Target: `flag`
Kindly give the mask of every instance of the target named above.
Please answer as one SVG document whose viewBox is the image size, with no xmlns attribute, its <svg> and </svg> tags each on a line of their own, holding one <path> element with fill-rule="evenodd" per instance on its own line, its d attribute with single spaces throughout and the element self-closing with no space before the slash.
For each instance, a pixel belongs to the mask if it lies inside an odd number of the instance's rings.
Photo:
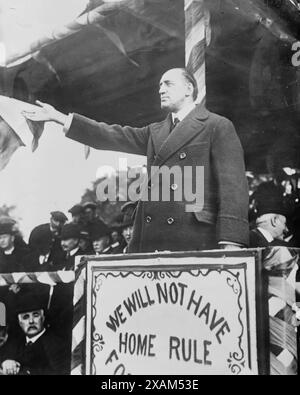
<svg viewBox="0 0 300 395">
<path fill-rule="evenodd" d="M 206 8 L 203 0 L 185 0 L 185 24 L 186 62 L 186 66 L 188 70 L 194 74 L 198 84 L 199 91 L 198 102 L 204 104 L 206 95 L 205 66 L 205 53 L 206 47 L 210 44 L 211 38 L 210 13 Z"/>
<path fill-rule="evenodd" d="M 1 116 L 0 118 L 0 171 L 4 169 L 8 163 L 11 157 L 18 148 L 25 145 L 11 127 L 7 124 Z"/>
<path fill-rule="evenodd" d="M 27 119 L 22 115 L 22 111 L 31 111 L 37 107 L 33 105 L 11 98 L 3 96 L 0 96 L 0 171 L 6 167 L 15 151 L 20 147 L 30 146 L 33 153 L 38 148 L 39 141 L 44 129 L 44 122 L 33 122 Z"/>
</svg>

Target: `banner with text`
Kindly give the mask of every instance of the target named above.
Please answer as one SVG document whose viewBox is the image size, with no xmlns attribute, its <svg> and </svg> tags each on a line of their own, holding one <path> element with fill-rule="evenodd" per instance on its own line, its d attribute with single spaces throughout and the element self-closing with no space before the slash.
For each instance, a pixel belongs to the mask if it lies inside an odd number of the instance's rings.
<svg viewBox="0 0 300 395">
<path fill-rule="evenodd" d="M 89 262 L 87 269 L 86 370 L 86 374 L 103 375 L 112 375 L 143 374 L 149 375 L 234 374 L 258 374 L 255 292 L 256 283 L 255 272 L 255 257 L 252 252 L 219 257 L 209 256 L 165 256 L 124 259 L 120 261 L 113 257 L 100 261 Z"/>
</svg>

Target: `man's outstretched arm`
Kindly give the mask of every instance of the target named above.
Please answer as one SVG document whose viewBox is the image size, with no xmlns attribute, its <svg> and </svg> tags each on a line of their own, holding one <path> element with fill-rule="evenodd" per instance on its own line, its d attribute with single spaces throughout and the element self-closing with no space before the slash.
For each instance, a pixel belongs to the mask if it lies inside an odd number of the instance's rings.
<svg viewBox="0 0 300 395">
<path fill-rule="evenodd" d="M 36 102 L 40 107 L 33 111 L 23 111 L 23 115 L 31 121 L 44 122 L 55 122 L 61 125 L 67 137 L 88 146 L 92 147 L 96 149 L 105 150 L 117 151 L 140 155 L 146 155 L 149 136 L 149 127 L 139 128 L 134 128 L 129 126 L 111 125 L 101 122 L 97 122 L 77 114 L 72 114 L 66 115 L 55 109 L 53 106 L 38 101 Z"/>
</svg>

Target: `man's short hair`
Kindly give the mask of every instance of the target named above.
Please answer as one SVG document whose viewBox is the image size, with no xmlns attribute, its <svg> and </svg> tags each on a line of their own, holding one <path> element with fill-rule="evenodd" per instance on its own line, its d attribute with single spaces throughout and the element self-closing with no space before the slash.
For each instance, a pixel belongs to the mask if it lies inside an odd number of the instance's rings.
<svg viewBox="0 0 300 395">
<path fill-rule="evenodd" d="M 277 218 L 284 217 L 282 214 L 272 213 L 266 213 L 268 214 L 264 214 L 257 218 L 256 223 L 257 226 L 268 223 L 273 220 Z"/>
<path fill-rule="evenodd" d="M 188 70 L 184 68 L 181 68 L 182 73 L 187 82 L 192 84 L 193 88 L 193 100 L 196 101 L 199 92 L 198 88 L 198 84 L 196 79 L 193 73 Z"/>
</svg>

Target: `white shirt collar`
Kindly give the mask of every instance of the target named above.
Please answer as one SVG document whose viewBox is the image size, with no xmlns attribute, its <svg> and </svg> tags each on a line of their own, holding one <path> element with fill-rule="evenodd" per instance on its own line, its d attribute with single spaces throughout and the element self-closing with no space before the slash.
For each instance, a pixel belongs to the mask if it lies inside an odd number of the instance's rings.
<svg viewBox="0 0 300 395">
<path fill-rule="evenodd" d="M 176 118 L 181 122 L 196 106 L 196 104 L 194 103 L 192 103 L 186 106 L 176 113 L 172 113 L 172 118 L 174 124 L 174 119 Z"/>
<path fill-rule="evenodd" d="M 70 251 L 69 254 L 71 256 L 73 256 L 78 252 L 79 248 L 80 247 L 76 247 L 76 248 Z"/>
<path fill-rule="evenodd" d="M 260 231 L 269 243 L 273 242 L 274 240 L 273 236 L 270 233 L 270 232 L 260 227 L 256 228 Z"/>
<path fill-rule="evenodd" d="M 33 344 L 46 332 L 46 331 L 45 327 L 44 330 L 37 335 L 33 337 L 30 338 L 26 336 L 26 344 L 30 343 L 29 342 Z"/>
<path fill-rule="evenodd" d="M 4 250 L 4 254 L 7 255 L 11 255 L 13 252 L 15 248 L 14 246 L 9 250 Z"/>
</svg>

